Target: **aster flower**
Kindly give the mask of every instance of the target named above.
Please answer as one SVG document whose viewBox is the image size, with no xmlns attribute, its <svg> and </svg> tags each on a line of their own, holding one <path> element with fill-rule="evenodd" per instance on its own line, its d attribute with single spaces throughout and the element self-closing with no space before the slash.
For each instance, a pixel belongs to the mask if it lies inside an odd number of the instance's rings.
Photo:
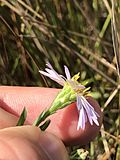
<svg viewBox="0 0 120 160">
<path fill-rule="evenodd" d="M 65 65 L 64 68 L 66 77 L 57 73 L 53 68 L 50 63 L 48 63 L 46 64 L 47 68 L 45 68 L 45 71 L 39 71 L 40 73 L 46 76 L 63 86 L 63 89 L 59 93 L 53 102 L 51 107 L 47 110 L 49 111 L 43 112 L 42 118 L 43 117 L 44 117 L 43 120 L 49 115 L 53 114 L 54 113 L 59 109 L 63 108 L 73 102 L 77 101 L 77 108 L 79 112 L 79 118 L 78 122 L 77 131 L 80 128 L 84 130 L 85 128 L 85 124 L 88 120 L 91 125 L 93 125 L 94 122 L 98 127 L 99 125 L 98 118 L 99 116 L 97 112 L 94 109 L 91 104 L 87 101 L 86 97 L 88 94 L 88 89 L 90 88 L 84 88 L 86 87 L 82 85 L 78 82 L 79 76 L 80 78 L 79 73 L 72 77 L 71 76 L 68 68 Z"/>
</svg>

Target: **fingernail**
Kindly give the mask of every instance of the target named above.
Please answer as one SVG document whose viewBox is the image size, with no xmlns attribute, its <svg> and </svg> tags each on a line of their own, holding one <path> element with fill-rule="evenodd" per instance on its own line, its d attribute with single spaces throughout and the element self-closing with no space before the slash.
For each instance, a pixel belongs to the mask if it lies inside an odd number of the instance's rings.
<svg viewBox="0 0 120 160">
<path fill-rule="evenodd" d="M 61 140 L 60 140 L 55 136 L 49 133 L 45 132 L 41 133 L 39 141 L 39 145 L 41 149 L 42 149 L 44 153 L 42 154 L 46 154 L 46 157 L 48 157 L 48 160 L 67 160 L 69 159 L 68 156 L 66 149 L 64 145 Z"/>
</svg>

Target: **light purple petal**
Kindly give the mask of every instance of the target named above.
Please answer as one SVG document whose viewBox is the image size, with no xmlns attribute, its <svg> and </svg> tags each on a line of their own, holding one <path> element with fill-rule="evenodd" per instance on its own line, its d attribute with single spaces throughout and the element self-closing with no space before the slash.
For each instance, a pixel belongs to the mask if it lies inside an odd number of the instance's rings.
<svg viewBox="0 0 120 160">
<path fill-rule="evenodd" d="M 64 66 L 66 76 L 69 81 L 71 78 L 71 76 L 69 70 L 67 66 Z"/>
<path fill-rule="evenodd" d="M 61 79 L 61 77 L 59 77 L 59 75 L 54 72 L 54 71 L 47 68 L 45 70 L 49 73 L 51 77 L 58 79 Z"/>
<path fill-rule="evenodd" d="M 97 111 L 96 113 L 94 109 L 91 105 L 90 105 L 88 101 L 82 96 L 81 99 L 82 97 L 81 102 L 82 100 L 82 104 L 87 114 L 87 116 L 91 125 L 93 125 L 93 121 L 96 125 L 99 125 L 97 118 L 98 120 L 97 116 L 98 117 Z"/>
<path fill-rule="evenodd" d="M 62 78 L 66 80 L 66 78 L 62 75 L 58 74 L 53 68 L 51 64 L 48 62 L 46 65 L 51 69 L 45 68 L 52 71 L 57 75 L 57 76 Z"/>
<path fill-rule="evenodd" d="M 58 83 L 63 86 L 66 80 L 67 79 L 63 76 L 59 74 L 53 69 L 52 65 L 48 62 L 47 62 L 46 66 L 49 68 L 45 68 L 45 70 L 46 72 L 40 70 L 39 72 L 44 75 L 48 77 Z"/>
<path fill-rule="evenodd" d="M 82 107 L 81 97 L 79 96 L 77 96 L 77 108 L 79 111 Z"/>
<path fill-rule="evenodd" d="M 93 119 L 94 123 L 98 126 L 99 126 L 99 123 L 97 119 Z"/>
<path fill-rule="evenodd" d="M 90 122 L 92 126 L 94 121 L 96 124 L 97 119 L 98 119 L 96 115 L 96 112 L 88 107 L 87 104 L 83 104 L 85 105 L 85 109 L 87 113 L 89 121 L 90 121 Z M 98 123 L 97 122 L 97 124 L 98 124 Z"/>
<path fill-rule="evenodd" d="M 80 128 L 84 130 L 85 128 L 86 118 L 86 114 L 83 107 L 82 107 L 80 111 L 78 123 L 77 130 L 79 130 L 79 128 Z"/>
<path fill-rule="evenodd" d="M 99 125 L 98 119 L 99 115 L 98 114 L 86 99 L 82 96 L 79 96 L 78 94 L 77 99 L 77 106 L 78 110 L 80 110 L 79 120 L 78 123 L 77 130 L 80 128 L 84 129 L 85 127 L 85 123 L 87 122 L 87 118 L 92 126 L 93 125 L 93 121 L 98 127 Z"/>
<path fill-rule="evenodd" d="M 94 114 L 98 117 L 100 117 L 98 113 L 97 113 L 89 102 L 84 98 L 86 101 L 86 102 L 90 109 L 91 108 L 94 112 Z"/>
<path fill-rule="evenodd" d="M 67 79 L 62 75 L 58 74 L 53 68 L 51 64 L 50 64 L 48 61 L 46 65 L 50 68 L 45 68 L 45 70 L 51 74 L 53 74 L 57 76 L 58 78 L 59 76 L 59 80 L 61 78 L 65 80 Z"/>
<path fill-rule="evenodd" d="M 76 81 L 70 80 L 69 81 L 69 82 L 74 90 L 85 89 L 85 86 L 82 85 L 75 82 Z"/>
<path fill-rule="evenodd" d="M 50 74 L 46 72 L 39 70 L 40 73 L 48 77 L 50 77 Z"/>
<path fill-rule="evenodd" d="M 91 109 L 89 108 L 85 100 L 83 99 L 82 98 L 82 103 L 87 114 L 87 116 L 91 125 L 93 125 L 93 119 L 92 121 L 93 118 Z"/>
<path fill-rule="evenodd" d="M 77 85 L 79 89 L 85 89 L 85 86 L 84 86 L 80 84 Z"/>
<path fill-rule="evenodd" d="M 47 61 L 46 66 L 49 67 L 51 69 L 53 69 L 52 65 L 48 62 Z"/>
</svg>

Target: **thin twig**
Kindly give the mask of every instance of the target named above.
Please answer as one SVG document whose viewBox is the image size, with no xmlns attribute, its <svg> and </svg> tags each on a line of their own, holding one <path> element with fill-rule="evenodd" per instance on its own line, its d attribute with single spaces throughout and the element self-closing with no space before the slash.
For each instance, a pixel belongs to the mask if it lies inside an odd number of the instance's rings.
<svg viewBox="0 0 120 160">
<path fill-rule="evenodd" d="M 113 46 L 116 59 L 117 68 L 118 72 L 118 76 L 120 76 L 120 56 L 119 49 L 120 45 L 119 47 L 118 34 L 116 26 L 115 17 L 114 9 L 115 11 L 114 4 L 115 2 L 112 0 L 112 17 L 111 22 L 112 32 Z"/>
<path fill-rule="evenodd" d="M 90 67 L 95 71 L 101 75 L 103 77 L 116 86 L 117 86 L 117 83 L 112 79 L 105 74 L 100 70 L 97 68 L 96 67 L 96 66 L 92 64 L 83 56 L 78 52 L 74 50 L 72 50 L 62 42 L 59 40 L 57 40 L 57 42 L 62 48 L 66 49 L 69 53 L 73 53 L 77 55 L 84 63 Z"/>
</svg>

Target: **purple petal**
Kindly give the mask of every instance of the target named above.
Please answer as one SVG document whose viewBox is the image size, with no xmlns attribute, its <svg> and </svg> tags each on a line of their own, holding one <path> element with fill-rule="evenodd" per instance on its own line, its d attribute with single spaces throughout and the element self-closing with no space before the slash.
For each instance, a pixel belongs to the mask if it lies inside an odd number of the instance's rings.
<svg viewBox="0 0 120 160">
<path fill-rule="evenodd" d="M 80 111 L 78 123 L 77 130 L 79 130 L 79 128 L 80 128 L 84 130 L 85 128 L 86 118 L 86 114 L 83 107 L 82 107 Z"/>
<path fill-rule="evenodd" d="M 76 81 L 69 80 L 69 82 L 74 90 L 84 89 L 85 87 L 82 85 L 75 82 Z"/>
<path fill-rule="evenodd" d="M 59 74 L 53 69 L 52 65 L 48 62 L 47 62 L 46 66 L 49 68 L 45 68 L 45 70 L 46 72 L 40 70 L 39 72 L 44 75 L 48 77 L 58 83 L 63 86 L 66 80 L 67 79 L 63 76 Z"/>
<path fill-rule="evenodd" d="M 52 65 L 48 62 L 47 61 L 46 66 L 47 66 L 51 69 L 53 69 Z"/>
<path fill-rule="evenodd" d="M 90 109 L 91 108 L 94 112 L 94 113 L 97 117 L 101 117 L 99 115 L 94 109 L 90 103 L 86 100 L 86 102 Z"/>
<path fill-rule="evenodd" d="M 64 66 L 66 76 L 69 81 L 71 78 L 71 76 L 69 70 L 67 66 Z"/>
<path fill-rule="evenodd" d="M 50 74 L 46 72 L 39 70 L 40 73 L 48 77 L 50 77 Z"/>
<path fill-rule="evenodd" d="M 77 96 L 77 108 L 79 111 L 82 107 L 81 97 L 79 96 Z"/>
<path fill-rule="evenodd" d="M 51 77 L 58 79 L 60 79 L 59 75 L 54 72 L 54 71 L 47 68 L 45 70 L 49 73 Z"/>
<path fill-rule="evenodd" d="M 86 87 L 80 84 L 76 85 L 78 86 L 78 88 L 82 89 L 86 89 L 84 88 Z"/>
<path fill-rule="evenodd" d="M 92 113 L 90 109 L 87 105 L 86 100 L 85 102 L 82 98 L 82 103 L 87 114 L 87 116 L 91 125 L 93 125 L 92 117 Z"/>
<path fill-rule="evenodd" d="M 59 74 L 53 69 L 52 65 L 48 62 L 45 64 L 50 68 L 45 68 L 45 69 L 48 73 L 56 75 L 58 78 L 59 76 L 59 80 L 60 78 L 64 79 L 66 78 L 64 76 Z M 63 78 L 63 77 L 64 77 L 65 78 Z"/>
<path fill-rule="evenodd" d="M 88 101 L 82 96 L 82 100 L 81 98 L 83 106 L 87 114 L 87 116 L 91 125 L 93 125 L 93 121 L 96 125 L 99 125 L 98 121 L 97 118 L 98 120 L 97 116 L 98 118 L 97 114 L 98 116 L 97 112 L 95 112 L 94 108 L 90 105 Z"/>
<path fill-rule="evenodd" d="M 99 123 L 97 119 L 93 119 L 94 123 L 98 126 L 99 126 Z"/>
</svg>

